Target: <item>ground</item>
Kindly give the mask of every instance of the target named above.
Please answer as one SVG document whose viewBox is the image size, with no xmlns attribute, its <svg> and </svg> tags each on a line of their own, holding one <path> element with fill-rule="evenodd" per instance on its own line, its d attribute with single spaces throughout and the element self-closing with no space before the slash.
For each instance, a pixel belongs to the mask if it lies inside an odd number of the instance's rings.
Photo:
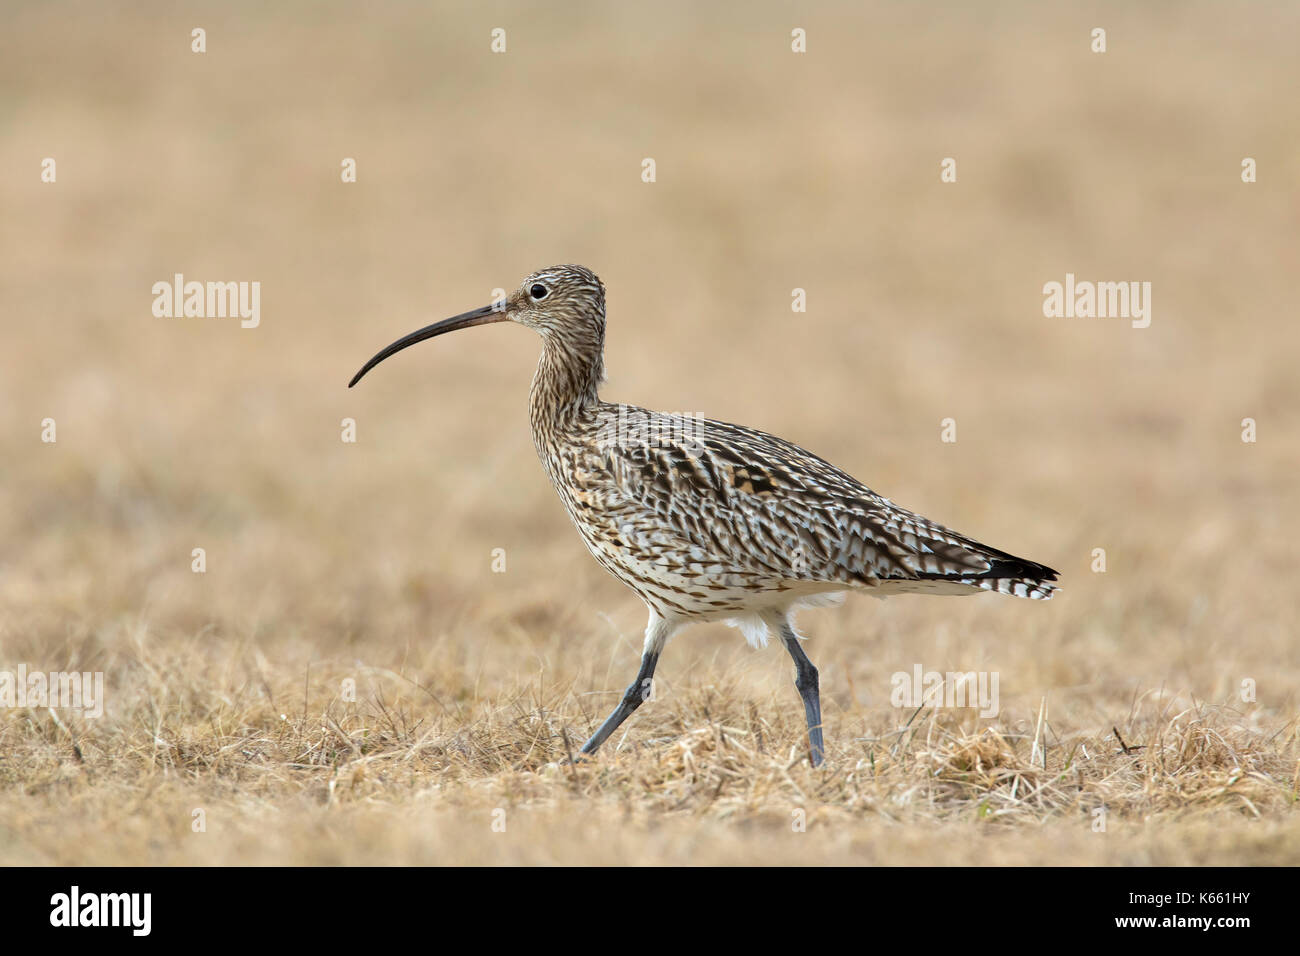
<svg viewBox="0 0 1300 956">
<path fill-rule="evenodd" d="M 216 3 L 187 5 L 6 4 L 0 36 L 0 206 L 8 239 L 0 266 L 0 670 L 102 672 L 103 716 L 38 706 L 0 706 L 0 863 L 79 864 L 337 863 L 1255 864 L 1300 862 L 1296 537 L 1300 334 L 1295 322 L 1297 11 L 1276 8 L 952 6 L 591 5 L 564 17 L 500 2 L 472 8 Z M 381 346 L 559 261 L 591 266 L 609 287 L 608 399 L 744 423 L 799 442 L 899 503 L 997 547 L 1061 569 L 1063 590 L 1048 604 L 992 595 L 851 600 L 800 618 L 823 688 L 828 765 L 809 767 L 792 667 L 778 646 L 756 652 L 721 625 L 676 636 L 661 661 L 655 694 L 590 763 L 566 763 L 636 673 L 645 610 L 587 555 L 533 456 L 525 402 L 538 342 L 516 326 L 470 330 L 404 351 L 349 392 L 346 381 Z M 261 320 L 155 317 L 153 283 L 187 280 L 261 282 Z M 1150 320 L 1044 316 L 1044 284 L 1087 280 L 1151 282 Z M 915 670 L 997 675 L 998 707 L 896 706 L 894 676 Z M 806 29 L 807 53 L 791 52 L 792 29 Z"/>
</svg>

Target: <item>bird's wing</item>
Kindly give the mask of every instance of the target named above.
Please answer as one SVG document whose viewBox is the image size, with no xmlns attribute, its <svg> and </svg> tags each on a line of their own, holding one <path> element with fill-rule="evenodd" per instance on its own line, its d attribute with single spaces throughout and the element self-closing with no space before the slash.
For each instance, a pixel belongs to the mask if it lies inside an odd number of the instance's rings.
<svg viewBox="0 0 1300 956">
<path fill-rule="evenodd" d="M 889 584 L 947 582 L 1031 596 L 1015 589 L 1016 583 L 1055 580 L 1054 570 L 988 547 L 897 506 L 826 461 L 783 439 L 744 426 L 623 406 L 605 406 L 594 464 L 606 472 L 601 483 L 617 489 L 619 520 L 658 530 L 662 545 L 678 539 L 683 549 L 716 562 L 713 572 L 775 582 L 810 582 L 872 587 Z"/>
</svg>

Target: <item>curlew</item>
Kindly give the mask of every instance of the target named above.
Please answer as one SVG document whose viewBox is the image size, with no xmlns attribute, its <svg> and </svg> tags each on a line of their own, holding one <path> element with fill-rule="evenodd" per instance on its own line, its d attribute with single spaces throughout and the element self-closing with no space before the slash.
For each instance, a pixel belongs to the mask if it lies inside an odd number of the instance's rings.
<svg viewBox="0 0 1300 956">
<path fill-rule="evenodd" d="M 845 591 L 861 591 L 882 597 L 903 591 L 954 594 L 993 591 L 1031 599 L 1050 599 L 1057 571 L 987 546 L 893 504 L 835 466 L 788 441 L 744 426 L 602 402 L 597 391 L 604 378 L 605 290 L 599 278 L 584 266 L 562 265 L 535 272 L 503 301 L 432 324 L 396 341 L 372 357 L 350 381 L 350 388 L 378 363 L 415 343 L 449 332 L 495 322 L 512 321 L 537 331 L 544 343 L 529 398 L 531 430 L 538 457 L 573 522 L 596 561 L 644 600 L 649 614 L 639 671 L 617 706 L 581 749 L 593 753 L 648 697 L 655 668 L 669 638 L 687 623 L 721 620 L 738 627 L 752 646 L 764 646 L 773 632 L 791 656 L 806 718 L 811 763 L 818 766 L 825 759 L 817 671 L 801 647 L 792 616 L 801 607 L 837 602 Z"/>
</svg>

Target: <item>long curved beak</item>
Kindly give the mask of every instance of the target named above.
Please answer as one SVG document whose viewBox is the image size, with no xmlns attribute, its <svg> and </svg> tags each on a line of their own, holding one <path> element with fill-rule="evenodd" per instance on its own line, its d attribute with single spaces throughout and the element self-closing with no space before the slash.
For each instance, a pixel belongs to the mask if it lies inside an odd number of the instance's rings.
<svg viewBox="0 0 1300 956">
<path fill-rule="evenodd" d="M 352 387 L 372 368 L 387 358 L 408 347 L 422 341 L 445 333 L 475 326 L 503 321 L 507 319 L 507 314 L 504 309 L 485 306 L 435 323 L 403 337 L 385 348 L 372 357 L 356 374 L 349 383 L 348 388 Z"/>
</svg>

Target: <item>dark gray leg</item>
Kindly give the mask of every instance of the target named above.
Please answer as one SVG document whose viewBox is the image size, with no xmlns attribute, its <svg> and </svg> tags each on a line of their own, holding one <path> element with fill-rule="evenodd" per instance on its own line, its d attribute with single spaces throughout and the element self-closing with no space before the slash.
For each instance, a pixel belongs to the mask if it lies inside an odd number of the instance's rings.
<svg viewBox="0 0 1300 956">
<path fill-rule="evenodd" d="M 669 623 L 652 611 L 647 625 L 641 665 L 635 680 L 627 689 L 620 703 L 582 748 L 581 753 L 588 754 L 593 752 L 651 695 L 653 675 L 660 655 L 669 636 L 676 631 L 679 625 Z"/>
<path fill-rule="evenodd" d="M 643 654 L 640 668 L 635 680 L 626 690 L 620 703 L 582 748 L 582 753 L 593 753 L 650 695 L 653 676 L 659 655 L 656 650 Z"/>
<path fill-rule="evenodd" d="M 814 767 L 820 766 L 824 759 L 824 748 L 820 708 L 818 671 L 806 655 L 788 622 L 783 622 L 781 629 L 781 637 L 796 666 L 796 685 L 804 704 L 810 744 L 811 748 L 810 759 Z"/>
</svg>

